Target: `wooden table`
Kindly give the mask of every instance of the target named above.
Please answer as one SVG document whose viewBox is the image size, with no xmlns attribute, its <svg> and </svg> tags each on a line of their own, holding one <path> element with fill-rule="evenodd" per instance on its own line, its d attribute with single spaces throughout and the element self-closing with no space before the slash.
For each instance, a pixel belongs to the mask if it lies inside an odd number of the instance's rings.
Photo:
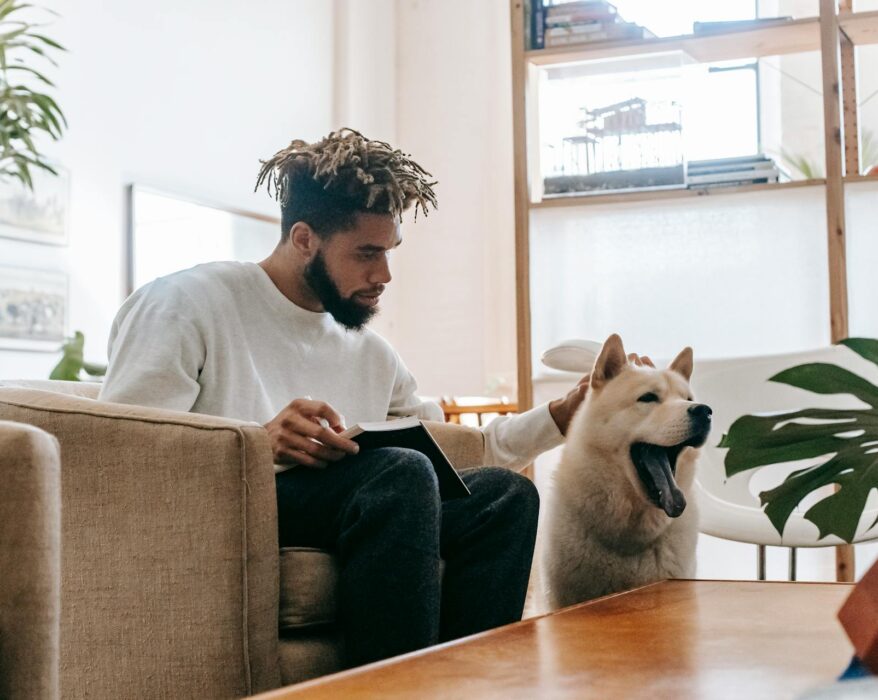
<svg viewBox="0 0 878 700">
<path fill-rule="evenodd" d="M 853 651 L 836 619 L 836 612 L 851 589 L 849 584 L 701 581 L 667 581 L 577 606 L 433 648 L 260 695 L 263 700 L 307 698 L 529 698 L 726 698 L 738 700 L 793 698 L 809 688 L 832 682 L 847 665 Z"/>
</svg>

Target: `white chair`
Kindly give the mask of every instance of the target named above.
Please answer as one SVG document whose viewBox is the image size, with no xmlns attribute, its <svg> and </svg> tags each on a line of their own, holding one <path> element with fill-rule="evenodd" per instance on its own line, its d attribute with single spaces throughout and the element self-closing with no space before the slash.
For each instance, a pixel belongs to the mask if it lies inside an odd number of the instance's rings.
<svg viewBox="0 0 878 700">
<path fill-rule="evenodd" d="M 748 414 L 787 412 L 804 408 L 861 408 L 864 404 L 850 395 L 820 395 L 767 380 L 781 371 L 797 365 L 817 362 L 834 364 L 845 368 L 878 385 L 878 368 L 844 346 L 831 346 L 806 352 L 739 358 L 697 360 L 691 384 L 696 397 L 713 408 L 713 429 L 708 442 L 702 449 L 695 486 L 700 515 L 700 530 L 707 535 L 757 545 L 757 578 L 765 580 L 766 546 L 784 546 L 789 548 L 789 579 L 796 579 L 796 548 L 832 546 L 845 543 L 834 535 L 820 539 L 818 528 L 803 517 L 807 508 L 829 492 L 813 494 L 793 512 L 780 536 L 761 507 L 758 494 L 781 483 L 790 472 L 822 461 L 817 459 L 766 466 L 727 478 L 724 465 L 726 450 L 716 447 L 736 418 Z M 568 340 L 545 352 L 541 359 L 550 368 L 580 373 L 590 371 L 601 343 L 583 340 Z M 861 518 L 854 543 L 878 539 L 878 528 L 868 530 L 878 516 L 878 496 L 873 491 Z M 666 361 L 656 360 L 657 367 L 668 365 Z"/>
<path fill-rule="evenodd" d="M 813 494 L 793 512 L 780 535 L 761 508 L 758 493 L 779 484 L 791 471 L 822 462 L 820 458 L 767 466 L 726 478 L 724 460 L 727 450 L 715 447 L 735 420 L 745 414 L 786 412 L 806 408 L 860 408 L 864 405 L 851 395 L 820 395 L 768 380 L 780 371 L 802 364 L 819 362 L 841 366 L 878 385 L 878 368 L 844 346 L 832 346 L 806 352 L 697 362 L 692 384 L 695 395 L 713 408 L 713 428 L 711 438 L 703 450 L 695 483 L 700 511 L 701 531 L 708 535 L 758 545 L 758 579 L 765 580 L 765 546 L 784 546 L 790 548 L 790 580 L 796 580 L 796 547 L 821 547 L 845 544 L 838 537 L 830 536 L 820 539 L 818 528 L 803 517 L 807 508 L 829 492 Z M 878 515 L 878 500 L 873 493 L 861 518 L 854 543 L 878 539 L 878 530 L 868 530 Z"/>
</svg>

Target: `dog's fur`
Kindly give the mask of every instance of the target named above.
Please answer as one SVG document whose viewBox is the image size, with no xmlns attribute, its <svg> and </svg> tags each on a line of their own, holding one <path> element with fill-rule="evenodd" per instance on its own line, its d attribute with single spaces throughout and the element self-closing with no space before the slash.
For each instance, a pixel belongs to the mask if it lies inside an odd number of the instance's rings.
<svg viewBox="0 0 878 700">
<path fill-rule="evenodd" d="M 693 402 L 688 383 L 694 365 L 691 347 L 683 350 L 665 371 L 630 363 L 618 335 L 613 335 L 605 342 L 592 370 L 588 395 L 571 422 L 565 446 L 547 502 L 546 531 L 543 542 L 542 576 L 548 607 L 554 609 L 666 578 L 694 577 L 698 514 L 689 493 L 694 480 L 697 449 L 706 440 L 710 424 L 710 408 Z M 649 452 L 637 452 L 645 444 L 670 448 L 648 447 Z M 671 468 L 660 469 L 662 454 Z"/>
</svg>

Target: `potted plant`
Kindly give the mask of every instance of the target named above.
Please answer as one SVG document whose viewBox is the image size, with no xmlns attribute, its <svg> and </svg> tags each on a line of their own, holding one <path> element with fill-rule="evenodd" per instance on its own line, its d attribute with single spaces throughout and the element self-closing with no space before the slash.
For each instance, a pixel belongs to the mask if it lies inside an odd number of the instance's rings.
<svg viewBox="0 0 878 700">
<path fill-rule="evenodd" d="M 39 136 L 47 136 L 53 140 L 60 138 L 66 125 L 65 117 L 54 99 L 42 90 L 46 87 L 54 87 L 53 83 L 40 71 L 28 63 L 33 59 L 57 65 L 52 56 L 53 52 L 65 50 L 62 46 L 39 31 L 42 25 L 19 18 L 22 12 L 33 13 L 34 6 L 15 0 L 0 0 L 0 179 L 14 179 L 33 190 L 32 168 L 39 168 L 56 175 L 55 169 L 47 162 L 37 146 Z"/>
</svg>

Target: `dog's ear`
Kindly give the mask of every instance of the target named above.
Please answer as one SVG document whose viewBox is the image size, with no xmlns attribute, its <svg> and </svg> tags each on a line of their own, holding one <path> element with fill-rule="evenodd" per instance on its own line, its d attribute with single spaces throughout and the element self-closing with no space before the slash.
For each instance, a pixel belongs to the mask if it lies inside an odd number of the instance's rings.
<svg viewBox="0 0 878 700">
<path fill-rule="evenodd" d="M 669 369 L 680 374 L 688 381 L 690 380 L 693 370 L 693 351 L 691 347 L 685 347 L 671 363 Z"/>
<path fill-rule="evenodd" d="M 618 334 L 613 334 L 605 341 L 597 358 L 590 379 L 590 384 L 593 389 L 599 389 L 607 382 L 617 375 L 626 367 L 628 362 L 621 339 Z"/>
</svg>

